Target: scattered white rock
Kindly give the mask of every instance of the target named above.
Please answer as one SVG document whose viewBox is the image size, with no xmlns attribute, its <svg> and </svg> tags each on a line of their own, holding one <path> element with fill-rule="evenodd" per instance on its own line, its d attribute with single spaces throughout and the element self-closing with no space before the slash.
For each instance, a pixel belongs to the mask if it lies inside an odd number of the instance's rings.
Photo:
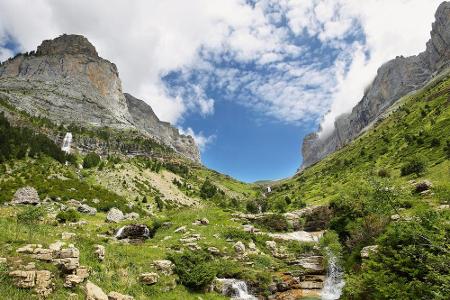
<svg viewBox="0 0 450 300">
<path fill-rule="evenodd" d="M 361 258 L 366 259 L 370 257 L 370 256 L 378 251 L 379 246 L 377 245 L 369 245 L 371 246 L 367 246 L 363 248 L 362 249 L 360 253 L 361 257 Z"/>
<path fill-rule="evenodd" d="M 236 242 L 233 246 L 233 247 L 236 252 L 237 253 L 241 254 L 245 253 L 246 248 L 244 244 L 240 241 Z"/>
<path fill-rule="evenodd" d="M 94 284 L 90 281 L 89 280 L 86 284 L 85 288 L 86 296 L 86 300 L 108 300 L 108 296 L 105 294 L 101 288 Z"/>
<path fill-rule="evenodd" d="M 148 285 L 152 285 L 158 282 L 159 278 L 159 275 L 156 273 L 152 272 L 150 273 L 142 273 L 140 276 L 140 281 L 144 284 Z"/>
<path fill-rule="evenodd" d="M 185 233 L 187 231 L 187 227 L 186 226 L 182 226 L 178 228 L 173 232 L 176 233 Z"/>
<path fill-rule="evenodd" d="M 94 248 L 95 246 L 95 250 L 94 252 L 99 260 L 99 261 L 103 261 L 105 258 L 106 250 L 104 246 L 102 245 L 95 245 Z"/>
<path fill-rule="evenodd" d="M 107 214 L 106 219 L 107 222 L 110 222 L 117 223 L 123 220 L 124 220 L 125 217 L 122 211 L 116 208 L 111 208 Z"/>
<path fill-rule="evenodd" d="M 74 233 L 68 232 L 64 232 L 61 234 L 61 238 L 64 240 L 68 240 L 76 236 L 76 234 Z"/>
<path fill-rule="evenodd" d="M 133 297 L 129 295 L 119 294 L 121 293 L 115 292 L 113 291 L 108 294 L 108 300 L 134 300 L 134 297 Z"/>
<path fill-rule="evenodd" d="M 173 274 L 174 264 L 169 260 L 156 260 L 154 261 L 153 262 L 153 266 L 160 272 L 165 275 L 169 275 Z"/>
</svg>

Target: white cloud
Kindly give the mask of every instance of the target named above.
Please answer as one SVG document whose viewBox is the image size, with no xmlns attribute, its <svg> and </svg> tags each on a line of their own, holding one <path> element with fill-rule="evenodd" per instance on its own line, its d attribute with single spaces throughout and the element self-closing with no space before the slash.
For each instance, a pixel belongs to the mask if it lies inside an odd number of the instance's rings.
<svg viewBox="0 0 450 300">
<path fill-rule="evenodd" d="M 364 88 L 376 74 L 376 69 L 384 62 L 398 55 L 413 55 L 424 49 L 439 0 L 365 0 L 363 5 L 360 0 L 260 0 L 251 5 L 245 0 L 138 0 L 130 1 L 108 0 L 34 0 L 0 0 L 0 45 L 10 37 L 14 38 L 24 52 L 32 50 L 44 39 L 55 37 L 62 33 L 79 33 L 88 37 L 102 56 L 116 63 L 126 91 L 148 102 L 162 120 L 180 124 L 186 114 L 195 113 L 205 116 L 213 114 L 215 100 L 204 91 L 210 85 L 220 89 L 232 100 L 279 120 L 296 123 L 317 120 L 329 110 L 322 123 L 323 129 L 330 131 L 336 116 L 351 109 L 361 98 Z M 162 78 L 173 71 L 179 71 L 186 79 L 185 84 L 178 84 L 175 89 L 166 86 Z M 306 36 L 318 38 L 321 44 L 316 50 L 295 40 Z M 345 37 L 356 33 L 361 29 L 365 39 L 350 43 Z M 339 51 L 337 59 L 322 51 L 323 46 Z M 197 134 L 197 142 L 207 144 L 210 138 Z M 10 55 L 8 50 L 0 48 L 0 60 Z M 196 81 L 191 83 L 189 75 L 200 73 Z M 251 70 L 240 66 L 253 63 Z"/>
<path fill-rule="evenodd" d="M 189 135 L 193 137 L 201 152 L 203 152 L 206 148 L 206 147 L 214 142 L 216 138 L 216 135 L 212 135 L 206 136 L 200 131 L 199 133 L 195 133 L 193 129 L 189 127 L 185 129 L 179 128 L 180 133 L 185 135 Z"/>
</svg>

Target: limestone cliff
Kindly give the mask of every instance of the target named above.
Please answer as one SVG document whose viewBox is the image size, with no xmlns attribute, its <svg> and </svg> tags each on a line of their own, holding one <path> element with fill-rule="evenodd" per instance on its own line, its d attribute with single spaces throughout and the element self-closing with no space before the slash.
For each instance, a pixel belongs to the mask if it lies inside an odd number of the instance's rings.
<svg viewBox="0 0 450 300">
<path fill-rule="evenodd" d="M 0 97 L 9 101 L 13 106 L 34 116 L 43 116 L 58 124 L 76 124 L 84 126 L 107 127 L 122 129 L 135 129 L 165 144 L 186 157 L 195 161 L 200 162 L 198 149 L 192 137 L 179 134 L 177 129 L 166 123 L 160 122 L 149 105 L 142 101 L 137 106 L 135 101 L 127 100 L 133 96 L 123 94 L 121 82 L 116 66 L 112 63 L 98 56 L 96 49 L 85 37 L 78 35 L 63 35 L 52 40 L 43 41 L 36 52 L 20 54 L 0 65 Z"/>
<path fill-rule="evenodd" d="M 327 136 L 319 138 L 318 133 L 312 133 L 306 136 L 303 142 L 302 152 L 303 156 L 303 168 L 315 163 L 353 140 L 370 124 L 378 118 L 394 103 L 403 96 L 422 87 L 434 77 L 450 65 L 450 2 L 443 2 L 439 7 L 435 15 L 436 19 L 432 26 L 431 37 L 427 43 L 425 51 L 416 56 L 406 57 L 398 57 L 384 64 L 378 69 L 376 77 L 358 104 L 354 107 L 350 113 L 343 115 L 336 119 L 333 132 Z"/>
</svg>

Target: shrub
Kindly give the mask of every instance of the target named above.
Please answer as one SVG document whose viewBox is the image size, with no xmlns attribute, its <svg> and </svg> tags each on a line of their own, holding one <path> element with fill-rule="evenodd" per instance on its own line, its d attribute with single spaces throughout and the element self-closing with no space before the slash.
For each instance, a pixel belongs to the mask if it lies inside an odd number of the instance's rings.
<svg viewBox="0 0 450 300">
<path fill-rule="evenodd" d="M 174 272 L 178 275 L 180 283 L 193 290 L 200 291 L 210 284 L 216 276 L 217 272 L 212 260 L 211 256 L 203 252 L 196 252 L 188 251 L 190 252 L 178 253 L 174 253 L 169 256 L 169 258 L 175 265 Z"/>
<path fill-rule="evenodd" d="M 416 156 L 412 158 L 401 167 L 401 176 L 407 176 L 405 175 L 415 174 L 418 176 L 422 175 L 425 171 L 426 167 L 426 163 L 424 158 L 420 156 Z"/>
<path fill-rule="evenodd" d="M 444 148 L 444 152 L 447 158 L 450 159 L 450 141 L 447 141 L 447 143 L 445 147 Z"/>
<path fill-rule="evenodd" d="M 207 178 L 206 178 L 200 190 L 200 196 L 204 199 L 208 199 L 214 197 L 218 191 L 218 188 Z"/>
<path fill-rule="evenodd" d="M 279 214 L 269 214 L 258 220 L 258 224 L 259 224 L 264 227 L 268 230 L 273 231 L 287 231 L 289 227 L 288 223 L 286 219 L 283 215 Z"/>
<path fill-rule="evenodd" d="M 83 168 L 89 169 L 90 168 L 96 167 L 100 162 L 100 156 L 94 152 L 89 152 L 85 157 L 83 161 Z"/>
<path fill-rule="evenodd" d="M 440 145 L 441 144 L 439 139 L 437 138 L 433 138 L 431 141 L 431 147 L 439 147 Z"/>
<path fill-rule="evenodd" d="M 379 169 L 377 173 L 379 177 L 384 177 L 382 178 L 390 177 L 390 173 L 389 170 L 382 168 L 380 169 Z"/>
<path fill-rule="evenodd" d="M 69 209 L 65 211 L 61 211 L 56 215 L 56 219 L 61 223 L 71 222 L 75 222 L 79 221 L 80 217 L 80 215 L 76 210 L 72 209 Z"/>
<path fill-rule="evenodd" d="M 281 213 L 285 213 L 287 208 L 287 204 L 285 200 L 286 199 L 277 199 L 274 204 L 274 209 L 279 212 Z"/>
</svg>

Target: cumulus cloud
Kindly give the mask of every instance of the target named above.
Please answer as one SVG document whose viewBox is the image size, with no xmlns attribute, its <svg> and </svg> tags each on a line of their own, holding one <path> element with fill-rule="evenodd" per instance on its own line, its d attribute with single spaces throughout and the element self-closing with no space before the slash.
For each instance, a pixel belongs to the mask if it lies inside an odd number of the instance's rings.
<svg viewBox="0 0 450 300">
<path fill-rule="evenodd" d="M 78 33 L 88 37 L 102 56 L 116 63 L 123 81 L 124 90 L 148 102 L 161 119 L 179 125 L 185 116 L 192 113 L 208 116 L 213 114 L 216 99 L 209 95 L 209 90 L 219 90 L 220 96 L 253 109 L 277 120 L 294 123 L 323 120 L 321 125 L 325 132 L 332 131 L 334 119 L 340 114 L 348 111 L 361 99 L 363 91 L 376 74 L 376 69 L 384 62 L 398 55 L 411 55 L 423 50 L 430 31 L 434 12 L 441 0 L 367 0 L 362 4 L 360 0 L 267 0 L 255 1 L 233 0 L 139 0 L 129 1 L 107 0 L 34 0 L 0 0 L 0 60 L 13 53 L 4 47 L 7 40 L 13 38 L 22 52 L 33 50 L 44 39 L 51 38 L 63 33 Z M 213 138 L 197 135 L 189 128 L 184 131 L 193 134 L 198 143 L 208 144 Z"/>
</svg>

